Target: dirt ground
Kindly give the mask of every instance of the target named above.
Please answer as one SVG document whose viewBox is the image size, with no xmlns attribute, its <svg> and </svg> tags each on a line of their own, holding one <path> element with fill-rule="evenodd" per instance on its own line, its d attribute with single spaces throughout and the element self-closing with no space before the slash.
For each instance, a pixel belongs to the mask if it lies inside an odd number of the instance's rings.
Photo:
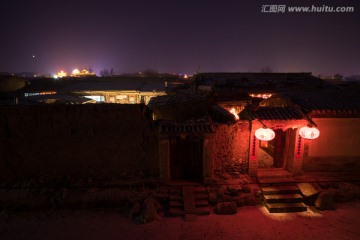
<svg viewBox="0 0 360 240">
<path fill-rule="evenodd" d="M 236 215 L 217 215 L 213 213 L 209 216 L 201 216 L 194 222 L 186 222 L 181 218 L 171 218 L 159 216 L 157 221 L 146 224 L 139 224 L 115 210 L 84 210 L 70 211 L 60 210 L 49 213 L 23 213 L 11 214 L 1 213 L 0 218 L 0 240 L 34 239 L 38 240 L 47 239 L 54 240 L 58 239 L 77 240 L 83 239 L 90 240 L 94 239 L 109 240 L 129 239 L 133 240 L 140 239 L 174 240 L 179 239 L 224 239 L 228 240 L 235 239 L 262 239 L 273 240 L 289 239 L 293 240 L 302 239 L 312 240 L 316 239 L 337 240 L 347 239 L 352 240 L 360 239 L 360 201 L 338 204 L 336 210 L 315 213 L 310 210 L 303 213 L 277 214 L 269 214 L 264 207 L 241 207 Z"/>
</svg>

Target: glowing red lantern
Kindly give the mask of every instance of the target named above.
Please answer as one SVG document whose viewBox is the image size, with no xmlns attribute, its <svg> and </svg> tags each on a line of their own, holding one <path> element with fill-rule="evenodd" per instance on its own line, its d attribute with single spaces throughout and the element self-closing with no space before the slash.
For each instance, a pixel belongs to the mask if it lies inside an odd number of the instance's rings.
<svg viewBox="0 0 360 240">
<path fill-rule="evenodd" d="M 274 139 L 275 135 L 275 132 L 272 130 L 268 128 L 263 127 L 258 129 L 255 132 L 255 137 L 260 140 L 265 141 L 269 141 L 273 139 Z"/>
<path fill-rule="evenodd" d="M 319 137 L 320 133 L 320 132 L 317 128 L 313 127 L 309 127 L 308 126 L 300 128 L 299 133 L 300 136 L 306 139 L 315 139 Z"/>
</svg>

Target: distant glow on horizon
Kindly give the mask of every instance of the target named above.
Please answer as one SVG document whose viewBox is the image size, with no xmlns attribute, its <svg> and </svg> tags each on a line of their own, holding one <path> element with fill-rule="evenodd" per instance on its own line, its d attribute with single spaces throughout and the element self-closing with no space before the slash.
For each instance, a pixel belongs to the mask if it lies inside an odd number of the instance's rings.
<svg viewBox="0 0 360 240">
<path fill-rule="evenodd" d="M 83 69 L 81 72 L 77 69 L 75 69 L 71 72 L 73 73 L 69 76 L 74 77 L 81 77 L 92 76 L 96 76 L 96 74 L 86 69 Z"/>
<path fill-rule="evenodd" d="M 73 75 L 77 75 L 81 73 L 80 72 L 77 68 L 73 70 L 72 73 Z"/>
<path fill-rule="evenodd" d="M 54 75 L 53 78 L 57 79 L 58 78 L 62 78 L 67 76 L 67 73 L 65 71 L 61 70 L 61 71 Z"/>
</svg>

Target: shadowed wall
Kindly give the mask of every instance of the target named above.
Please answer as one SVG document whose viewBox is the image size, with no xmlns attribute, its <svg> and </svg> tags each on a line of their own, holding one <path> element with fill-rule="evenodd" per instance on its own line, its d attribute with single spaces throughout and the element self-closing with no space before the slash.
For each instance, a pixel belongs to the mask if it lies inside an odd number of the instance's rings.
<svg viewBox="0 0 360 240">
<path fill-rule="evenodd" d="M 145 177 L 154 175 L 158 175 L 158 140 L 157 131 L 143 113 L 143 105 L 117 105 L 108 104 L 104 105 L 57 105 L 35 106 L 0 106 L 0 180 L 2 184 L 14 182 L 31 180 L 40 184 L 68 181 L 78 178 L 100 180 L 107 180 L 117 178 Z"/>
</svg>

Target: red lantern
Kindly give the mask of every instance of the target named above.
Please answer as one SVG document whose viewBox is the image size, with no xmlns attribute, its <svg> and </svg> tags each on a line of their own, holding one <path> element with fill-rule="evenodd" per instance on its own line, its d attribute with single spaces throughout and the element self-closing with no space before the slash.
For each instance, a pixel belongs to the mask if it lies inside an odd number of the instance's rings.
<svg viewBox="0 0 360 240">
<path fill-rule="evenodd" d="M 309 127 L 308 126 L 300 128 L 299 133 L 300 136 L 306 139 L 315 139 L 319 137 L 320 133 L 320 132 L 317 128 L 313 127 Z"/>
<path fill-rule="evenodd" d="M 258 129 L 255 132 L 255 137 L 260 140 L 265 141 L 269 141 L 273 139 L 274 139 L 275 135 L 275 132 L 272 130 L 268 128 L 263 127 Z"/>
</svg>

